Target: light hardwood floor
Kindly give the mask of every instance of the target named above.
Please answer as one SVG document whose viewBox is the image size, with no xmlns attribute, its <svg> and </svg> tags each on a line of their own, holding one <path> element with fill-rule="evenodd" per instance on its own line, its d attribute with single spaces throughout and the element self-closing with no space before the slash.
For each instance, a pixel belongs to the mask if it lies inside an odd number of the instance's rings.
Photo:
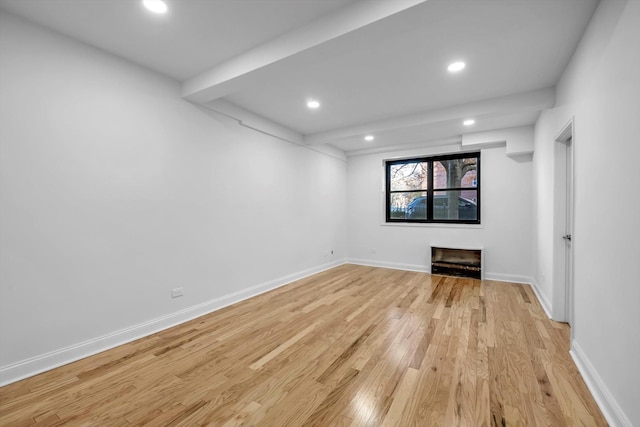
<svg viewBox="0 0 640 427">
<path fill-rule="evenodd" d="M 555 426 L 573 425 L 598 426 L 607 425 L 569 355 L 569 327 L 547 319 L 529 286 L 350 265 L 343 265 L 173 328 L 0 389 L 0 425 L 95 425 L 334 426 L 488 426 L 492 425 Z"/>
</svg>

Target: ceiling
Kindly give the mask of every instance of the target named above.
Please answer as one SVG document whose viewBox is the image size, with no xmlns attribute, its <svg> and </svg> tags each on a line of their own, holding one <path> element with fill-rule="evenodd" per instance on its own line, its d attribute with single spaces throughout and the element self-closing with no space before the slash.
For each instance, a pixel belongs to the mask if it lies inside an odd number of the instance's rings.
<svg viewBox="0 0 640 427">
<path fill-rule="evenodd" d="M 570 59 L 597 5 L 596 0 L 166 0 L 170 11 L 165 15 L 152 15 L 136 0 L 0 0 L 0 8 L 181 81 L 185 99 L 212 108 L 246 112 L 273 121 L 308 145 L 330 144 L 348 153 L 395 149 L 459 138 L 465 133 L 533 124 L 542 109 L 554 105 L 553 89 Z M 447 73 L 447 65 L 454 60 L 464 60 L 468 66 L 458 74 Z M 322 103 L 318 110 L 308 110 L 305 102 L 312 97 Z M 471 128 L 461 125 L 467 117 L 477 121 Z M 376 136 L 372 142 L 363 141 L 365 133 Z"/>
</svg>

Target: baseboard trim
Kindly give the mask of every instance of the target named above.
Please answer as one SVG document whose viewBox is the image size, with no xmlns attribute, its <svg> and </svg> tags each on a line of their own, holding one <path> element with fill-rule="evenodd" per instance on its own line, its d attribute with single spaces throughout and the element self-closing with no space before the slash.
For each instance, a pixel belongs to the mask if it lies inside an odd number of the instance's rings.
<svg viewBox="0 0 640 427">
<path fill-rule="evenodd" d="M 423 272 L 430 273 L 430 270 L 428 266 L 420 265 L 409 264 L 390 262 L 379 261 L 375 260 L 355 259 L 347 259 L 347 263 L 351 264 L 374 267 L 386 268 L 398 270 L 414 271 L 419 272 Z"/>
<path fill-rule="evenodd" d="M 484 280 L 488 280 L 505 282 L 525 284 L 531 284 L 531 278 L 526 276 L 507 274 L 487 272 L 484 275 Z"/>
<path fill-rule="evenodd" d="M 632 427 L 632 423 L 614 398 L 578 343 L 573 339 L 571 345 L 570 354 L 575 363 L 587 386 L 610 426 L 615 427 Z"/>
<path fill-rule="evenodd" d="M 532 278 L 531 285 L 534 292 L 544 311 L 548 318 L 552 320 L 552 306 L 548 298 L 543 294 L 538 285 L 536 280 Z"/>
<path fill-rule="evenodd" d="M 336 261 L 301 271 L 204 302 L 173 313 L 76 344 L 59 349 L 12 364 L 0 367 L 0 387 L 70 363 L 99 353 L 172 327 L 244 300 L 286 285 L 297 280 L 322 272 L 346 263 L 344 259 Z"/>
<path fill-rule="evenodd" d="M 386 268 L 430 273 L 430 266 L 426 265 L 422 265 L 399 263 L 366 259 L 353 259 L 347 259 L 347 263 L 366 266 Z M 515 283 L 530 284 L 532 280 L 530 277 L 515 275 L 495 273 L 486 273 L 484 279 L 489 280 Z"/>
</svg>

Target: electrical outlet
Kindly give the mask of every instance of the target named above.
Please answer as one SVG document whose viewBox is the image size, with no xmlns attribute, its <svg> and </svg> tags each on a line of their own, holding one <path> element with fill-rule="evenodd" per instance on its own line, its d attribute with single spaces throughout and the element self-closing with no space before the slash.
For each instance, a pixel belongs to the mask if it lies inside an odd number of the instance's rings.
<svg viewBox="0 0 640 427">
<path fill-rule="evenodd" d="M 374 254 L 378 253 L 377 252 L 377 249 L 371 249 L 371 253 Z"/>
<path fill-rule="evenodd" d="M 177 288 L 175 288 L 171 290 L 171 296 L 172 298 L 176 298 L 182 296 L 183 296 L 183 288 L 181 287 Z"/>
</svg>

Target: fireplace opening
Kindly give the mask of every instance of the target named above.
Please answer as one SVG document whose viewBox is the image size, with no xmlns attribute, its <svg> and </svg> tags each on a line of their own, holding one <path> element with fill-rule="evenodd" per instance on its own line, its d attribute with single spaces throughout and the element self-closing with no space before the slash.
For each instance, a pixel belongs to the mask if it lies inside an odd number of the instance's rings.
<svg viewBox="0 0 640 427">
<path fill-rule="evenodd" d="M 438 247 L 431 246 L 431 274 L 438 274 L 482 279 L 482 249 L 462 249 Z"/>
</svg>

